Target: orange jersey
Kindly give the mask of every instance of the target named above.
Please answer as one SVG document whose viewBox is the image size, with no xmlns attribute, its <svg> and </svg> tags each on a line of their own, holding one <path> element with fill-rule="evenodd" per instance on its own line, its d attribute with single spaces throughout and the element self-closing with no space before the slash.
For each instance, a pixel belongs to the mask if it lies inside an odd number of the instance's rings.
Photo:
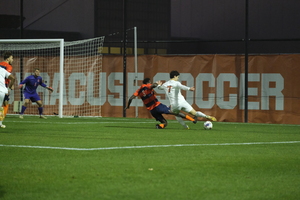
<svg viewBox="0 0 300 200">
<path fill-rule="evenodd" d="M 151 110 L 159 105 L 160 103 L 157 99 L 154 93 L 154 91 L 152 87 L 151 89 L 151 85 L 149 82 L 148 84 L 144 84 L 137 90 L 136 91 L 133 95 L 137 97 L 139 96 L 143 101 L 144 104 L 148 110 Z"/>
<path fill-rule="evenodd" d="M 4 69 L 10 73 L 11 73 L 13 68 L 12 67 L 11 65 L 4 61 L 2 62 L 0 62 L 0 67 L 4 68 Z M 5 84 L 8 85 L 10 81 L 9 79 L 5 79 Z"/>
</svg>

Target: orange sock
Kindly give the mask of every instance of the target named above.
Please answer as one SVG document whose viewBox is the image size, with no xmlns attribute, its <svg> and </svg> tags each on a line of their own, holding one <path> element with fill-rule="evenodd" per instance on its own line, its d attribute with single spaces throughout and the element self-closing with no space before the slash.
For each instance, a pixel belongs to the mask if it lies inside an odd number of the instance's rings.
<svg viewBox="0 0 300 200">
<path fill-rule="evenodd" d="M 186 114 L 186 119 L 191 121 L 195 121 L 196 120 L 191 117 L 187 115 Z"/>
<path fill-rule="evenodd" d="M 4 111 L 4 117 L 5 117 L 8 111 L 9 105 L 8 103 L 7 105 L 3 105 Z"/>
<path fill-rule="evenodd" d="M 160 127 L 163 128 L 166 126 L 163 124 L 159 124 Z"/>
</svg>

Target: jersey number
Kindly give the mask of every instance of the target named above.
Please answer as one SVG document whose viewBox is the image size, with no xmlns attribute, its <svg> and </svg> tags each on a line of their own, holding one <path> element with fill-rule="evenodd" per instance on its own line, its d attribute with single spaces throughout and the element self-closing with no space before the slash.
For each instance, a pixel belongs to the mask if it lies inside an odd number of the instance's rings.
<svg viewBox="0 0 300 200">
<path fill-rule="evenodd" d="M 170 93 L 172 86 L 167 86 L 168 89 L 168 93 Z"/>
</svg>

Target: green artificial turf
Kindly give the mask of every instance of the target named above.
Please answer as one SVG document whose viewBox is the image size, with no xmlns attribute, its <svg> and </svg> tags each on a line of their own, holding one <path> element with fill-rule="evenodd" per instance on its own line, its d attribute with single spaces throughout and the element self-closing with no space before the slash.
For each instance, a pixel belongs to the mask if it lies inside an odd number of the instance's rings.
<svg viewBox="0 0 300 200">
<path fill-rule="evenodd" d="M 156 122 L 152 119 L 122 118 L 64 118 L 50 117 L 46 120 L 33 117 L 25 116 L 23 120 L 13 116 L 8 116 L 4 122 L 6 129 L 0 129 L 0 199 L 15 200 L 29 199 L 50 200 L 54 199 L 65 200 L 101 200 L 105 199 L 120 200 L 133 200 L 137 199 L 156 200 L 197 199 L 206 200 L 242 200 L 253 199 L 280 200 L 284 199 L 295 200 L 300 198 L 300 125 L 282 125 L 214 122 L 214 128 L 210 130 L 204 130 L 202 120 L 195 124 L 187 122 L 191 129 L 186 131 L 177 121 L 170 120 L 167 129 L 155 129 Z"/>
</svg>

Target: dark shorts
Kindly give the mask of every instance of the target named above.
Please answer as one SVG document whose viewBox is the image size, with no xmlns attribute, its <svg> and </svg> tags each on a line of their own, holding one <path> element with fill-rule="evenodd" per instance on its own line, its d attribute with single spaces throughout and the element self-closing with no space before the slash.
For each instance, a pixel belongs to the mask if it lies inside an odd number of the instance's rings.
<svg viewBox="0 0 300 200">
<path fill-rule="evenodd" d="M 29 99 L 33 102 L 35 102 L 41 100 L 38 94 L 36 93 L 32 94 L 24 92 L 24 95 L 25 99 Z"/>
<path fill-rule="evenodd" d="M 9 101 L 9 95 L 5 94 L 4 100 L 2 101 L 6 102 L 4 101 Z"/>
<path fill-rule="evenodd" d="M 163 104 L 161 104 L 159 105 L 150 111 L 151 115 L 157 120 L 155 121 L 161 121 L 159 122 L 165 121 L 165 118 L 161 115 L 164 114 L 170 114 L 170 108 L 167 106 Z"/>
</svg>

